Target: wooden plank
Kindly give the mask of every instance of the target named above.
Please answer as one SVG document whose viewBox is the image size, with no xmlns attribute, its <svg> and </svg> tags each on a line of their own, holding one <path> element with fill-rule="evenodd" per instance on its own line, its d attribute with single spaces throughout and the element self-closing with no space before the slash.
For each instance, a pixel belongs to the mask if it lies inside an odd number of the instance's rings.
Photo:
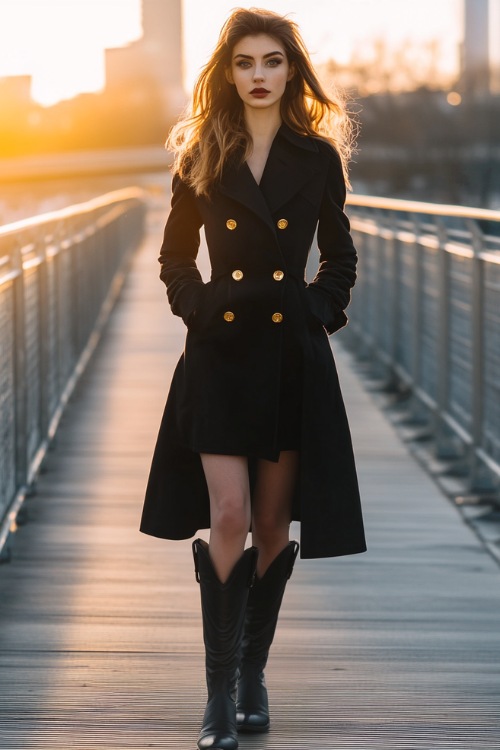
<svg viewBox="0 0 500 750">
<path fill-rule="evenodd" d="M 199 591 L 194 579 L 189 542 L 164 542 L 140 535 L 137 530 L 147 473 L 169 379 L 183 345 L 183 324 L 169 314 L 156 263 L 164 206 L 151 211 L 150 230 L 99 349 L 66 414 L 36 497 L 28 502 L 30 522 L 18 532 L 13 562 L 0 568 L 0 746 L 9 750 L 20 748 L 56 749 L 194 748 L 205 699 Z M 266 737 L 241 737 L 241 750 L 411 749 L 496 750 L 500 747 L 500 578 L 498 566 L 406 450 L 357 377 L 353 364 L 334 340 L 356 448 L 367 526 L 368 554 L 333 560 L 299 561 L 289 585 L 267 674 L 271 694 L 272 730 Z"/>
</svg>

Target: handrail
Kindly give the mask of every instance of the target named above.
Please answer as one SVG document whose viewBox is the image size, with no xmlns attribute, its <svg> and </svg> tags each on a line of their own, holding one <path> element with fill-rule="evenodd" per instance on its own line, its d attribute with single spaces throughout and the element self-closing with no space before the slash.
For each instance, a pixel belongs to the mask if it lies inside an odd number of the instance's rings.
<svg viewBox="0 0 500 750">
<path fill-rule="evenodd" d="M 93 198 L 81 203 L 72 205 L 64 208 L 19 220 L 2 226 L 0 226 L 0 238 L 8 236 L 14 233 L 35 227 L 39 228 L 48 224 L 66 219 L 73 219 L 79 216 L 84 216 L 103 208 L 128 200 L 144 200 L 145 195 L 144 190 L 138 187 L 129 187 L 116 190 L 97 197 Z"/>
<path fill-rule="evenodd" d="M 467 489 L 471 492 L 499 493 L 500 478 L 500 212 L 477 208 L 442 205 L 351 194 L 348 200 L 352 231 L 359 255 L 359 275 L 349 312 L 350 323 L 343 337 L 361 356 L 368 356 L 387 386 L 404 391 L 408 398 L 408 416 L 433 443 L 435 455 L 453 463 L 457 471 L 467 477 Z"/>
<path fill-rule="evenodd" d="M 0 454 L 0 559 L 8 559 L 10 555 L 9 540 L 25 496 L 33 489 L 36 477 L 69 398 L 92 353 L 123 282 L 127 264 L 143 233 L 147 193 L 135 187 L 115 191 L 80 204 L 9 224 L 0 228 L 0 427 L 3 449 Z"/>
<path fill-rule="evenodd" d="M 500 211 L 485 209 L 444 204 L 439 204 L 381 197 L 350 193 L 347 198 L 347 204 L 351 206 L 357 206 L 365 208 L 374 208 L 389 211 L 401 211 L 418 214 L 426 214 L 434 216 L 453 217 L 476 219 L 481 220 L 500 221 Z"/>
</svg>

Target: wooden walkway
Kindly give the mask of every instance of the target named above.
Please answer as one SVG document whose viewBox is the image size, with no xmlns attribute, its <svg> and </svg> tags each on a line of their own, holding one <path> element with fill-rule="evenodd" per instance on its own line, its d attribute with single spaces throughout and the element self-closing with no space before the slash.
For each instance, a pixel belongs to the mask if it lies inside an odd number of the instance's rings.
<svg viewBox="0 0 500 750">
<path fill-rule="evenodd" d="M 5 749 L 194 749 L 205 699 L 199 591 L 194 579 L 189 542 L 163 542 L 139 534 L 137 530 L 150 458 L 172 370 L 183 345 L 183 324 L 171 316 L 157 274 L 157 258 L 165 201 L 150 213 L 150 233 L 139 254 L 100 347 L 67 412 L 36 497 L 28 501 L 29 523 L 18 531 L 12 562 L 0 568 L 0 746 Z M 241 737 L 241 750 L 392 750 L 498 750 L 500 746 L 500 570 L 457 513 L 408 453 L 363 387 L 349 359 L 334 341 L 355 441 L 365 511 L 369 553 L 349 558 L 299 562 L 286 594 L 280 626 L 268 670 L 273 726 L 267 737 Z"/>
</svg>

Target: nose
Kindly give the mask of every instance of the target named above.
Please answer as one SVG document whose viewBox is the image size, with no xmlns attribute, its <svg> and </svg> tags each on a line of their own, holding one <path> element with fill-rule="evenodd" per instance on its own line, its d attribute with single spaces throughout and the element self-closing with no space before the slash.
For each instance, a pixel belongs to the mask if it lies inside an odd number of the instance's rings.
<svg viewBox="0 0 500 750">
<path fill-rule="evenodd" d="M 260 81 L 264 80 L 264 75 L 262 69 L 259 65 L 257 65 L 254 72 L 253 79 L 255 81 Z"/>
</svg>

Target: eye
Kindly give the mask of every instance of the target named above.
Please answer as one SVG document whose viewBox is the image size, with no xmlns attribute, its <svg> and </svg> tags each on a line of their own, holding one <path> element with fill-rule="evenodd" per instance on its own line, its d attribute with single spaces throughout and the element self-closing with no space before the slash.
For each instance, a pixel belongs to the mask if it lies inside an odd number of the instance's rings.
<svg viewBox="0 0 500 750">
<path fill-rule="evenodd" d="M 267 65 L 271 67 L 275 67 L 281 64 L 282 63 L 282 59 L 280 58 L 271 58 L 267 61 Z"/>
<path fill-rule="evenodd" d="M 241 60 L 236 63 L 236 66 L 242 69 L 246 69 L 250 67 L 250 62 L 245 60 Z"/>
</svg>

